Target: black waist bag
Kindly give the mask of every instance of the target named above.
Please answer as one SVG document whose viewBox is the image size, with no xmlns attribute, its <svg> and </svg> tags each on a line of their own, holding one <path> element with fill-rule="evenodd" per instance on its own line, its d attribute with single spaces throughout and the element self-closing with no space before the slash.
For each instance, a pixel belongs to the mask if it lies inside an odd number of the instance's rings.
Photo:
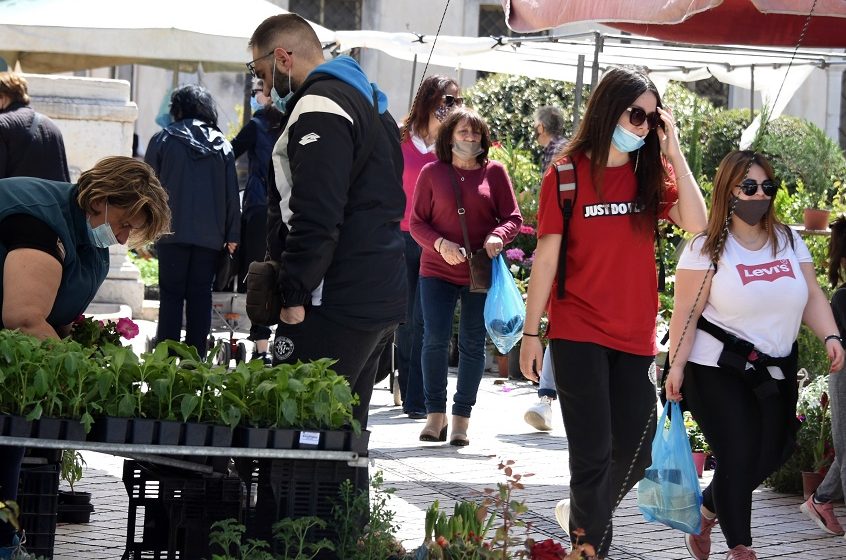
<svg viewBox="0 0 846 560">
<path fill-rule="evenodd" d="M 281 293 L 279 283 L 281 264 L 276 261 L 251 262 L 246 278 L 247 289 L 246 294 L 246 309 L 248 317 L 252 323 L 266 326 L 278 323 L 282 305 Z"/>
</svg>

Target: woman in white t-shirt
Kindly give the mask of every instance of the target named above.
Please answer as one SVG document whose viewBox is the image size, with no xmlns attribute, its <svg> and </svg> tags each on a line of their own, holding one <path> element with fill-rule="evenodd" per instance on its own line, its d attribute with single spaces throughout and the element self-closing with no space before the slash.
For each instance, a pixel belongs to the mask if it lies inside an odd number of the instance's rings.
<svg viewBox="0 0 846 560">
<path fill-rule="evenodd" d="M 844 353 L 831 309 L 817 282 L 812 259 L 802 239 L 774 216 L 773 199 L 777 189 L 771 165 L 759 154 L 749 151 L 733 151 L 722 160 L 715 178 L 708 228 L 689 243 L 679 259 L 676 275 L 674 312 L 671 322 L 670 366 L 665 385 L 668 400 L 684 399 L 719 460 L 712 482 L 703 492 L 701 534 L 684 536 L 691 557 L 704 560 L 710 555 L 711 531 L 718 519 L 730 550 L 726 560 L 754 560 L 758 557 L 751 548 L 751 500 L 753 490 L 792 453 L 796 429 L 796 337 L 803 321 L 824 341 L 834 371 L 843 367 Z"/>
</svg>

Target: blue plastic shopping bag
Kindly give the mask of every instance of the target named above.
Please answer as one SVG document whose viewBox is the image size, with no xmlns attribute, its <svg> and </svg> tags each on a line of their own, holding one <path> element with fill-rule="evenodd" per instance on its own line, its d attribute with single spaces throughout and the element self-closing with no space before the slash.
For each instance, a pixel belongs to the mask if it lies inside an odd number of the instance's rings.
<svg viewBox="0 0 846 560">
<path fill-rule="evenodd" d="M 491 286 L 488 292 L 484 310 L 484 318 L 487 331 L 496 348 L 503 354 L 507 354 L 521 338 L 523 326 L 525 319 L 525 306 L 522 297 L 508 268 L 502 255 L 493 258 Z"/>
<path fill-rule="evenodd" d="M 667 401 L 659 421 L 652 447 L 652 465 L 646 470 L 645 477 L 638 483 L 638 506 L 647 521 L 656 521 L 691 534 L 699 534 L 702 498 L 699 482 L 681 412 L 678 402 Z M 668 428 L 666 422 L 668 411 L 672 405 L 672 412 Z"/>
</svg>

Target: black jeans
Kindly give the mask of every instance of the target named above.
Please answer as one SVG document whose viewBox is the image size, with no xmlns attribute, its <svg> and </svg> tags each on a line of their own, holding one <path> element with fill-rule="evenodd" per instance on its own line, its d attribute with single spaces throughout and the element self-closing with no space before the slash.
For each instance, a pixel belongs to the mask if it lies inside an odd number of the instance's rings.
<svg viewBox="0 0 846 560">
<path fill-rule="evenodd" d="M 656 389 L 648 373 L 654 357 L 634 355 L 591 343 L 554 339 L 550 344 L 557 390 L 568 442 L 570 470 L 570 539 L 575 542 L 575 530 L 581 528 L 586 532 L 579 542 L 592 544 L 600 557 L 606 555 L 612 539 L 611 521 L 614 508 L 642 477 L 651 462 L 651 443 L 655 433 L 656 415 Z"/>
<path fill-rule="evenodd" d="M 185 312 L 185 343 L 195 347 L 202 358 L 206 355 L 206 346 L 211 327 L 212 287 L 219 251 L 194 245 L 180 244 L 159 244 L 157 247 L 159 262 L 160 307 L 157 331 L 157 341 L 170 340 L 179 341 L 180 337 L 184 306 Z"/>
<path fill-rule="evenodd" d="M 396 324 L 373 331 L 353 329 L 339 324 L 318 307 L 306 308 L 305 321 L 296 325 L 278 323 L 272 348 L 274 364 L 281 363 L 294 363 L 298 360 L 306 361 L 329 357 L 338 360 L 331 369 L 348 379 L 353 393 L 359 395 L 359 404 L 353 408 L 353 415 L 361 424 L 362 429 L 367 426 L 368 410 L 380 357 L 386 344 L 392 343 Z"/>
<path fill-rule="evenodd" d="M 718 460 L 713 479 L 703 493 L 703 503 L 710 511 L 715 512 L 729 548 L 739 545 L 751 546 L 751 515 L 752 493 L 781 463 L 789 427 L 786 422 L 788 402 L 786 381 L 777 381 L 778 394 L 762 401 L 757 398 L 750 387 L 737 372 L 720 368 L 688 363 L 682 388 L 684 399 Z"/>
</svg>

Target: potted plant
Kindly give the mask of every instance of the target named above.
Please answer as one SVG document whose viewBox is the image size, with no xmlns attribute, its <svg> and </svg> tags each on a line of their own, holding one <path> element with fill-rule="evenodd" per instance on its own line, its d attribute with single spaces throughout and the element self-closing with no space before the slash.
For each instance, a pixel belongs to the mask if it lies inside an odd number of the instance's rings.
<svg viewBox="0 0 846 560">
<path fill-rule="evenodd" d="M 707 457 L 710 453 L 710 448 L 700 428 L 690 412 L 685 410 L 684 415 L 684 423 L 693 457 L 694 464 L 698 475 L 701 479 L 703 475 L 704 467 Z"/>
<path fill-rule="evenodd" d="M 60 479 L 67 481 L 71 491 L 60 490 L 58 500 L 58 522 L 71 523 L 88 523 L 93 509 L 91 502 L 91 494 L 87 492 L 75 492 L 74 485 L 83 477 L 83 469 L 86 463 L 81 454 L 77 450 L 67 449 L 62 451 Z"/>
</svg>

